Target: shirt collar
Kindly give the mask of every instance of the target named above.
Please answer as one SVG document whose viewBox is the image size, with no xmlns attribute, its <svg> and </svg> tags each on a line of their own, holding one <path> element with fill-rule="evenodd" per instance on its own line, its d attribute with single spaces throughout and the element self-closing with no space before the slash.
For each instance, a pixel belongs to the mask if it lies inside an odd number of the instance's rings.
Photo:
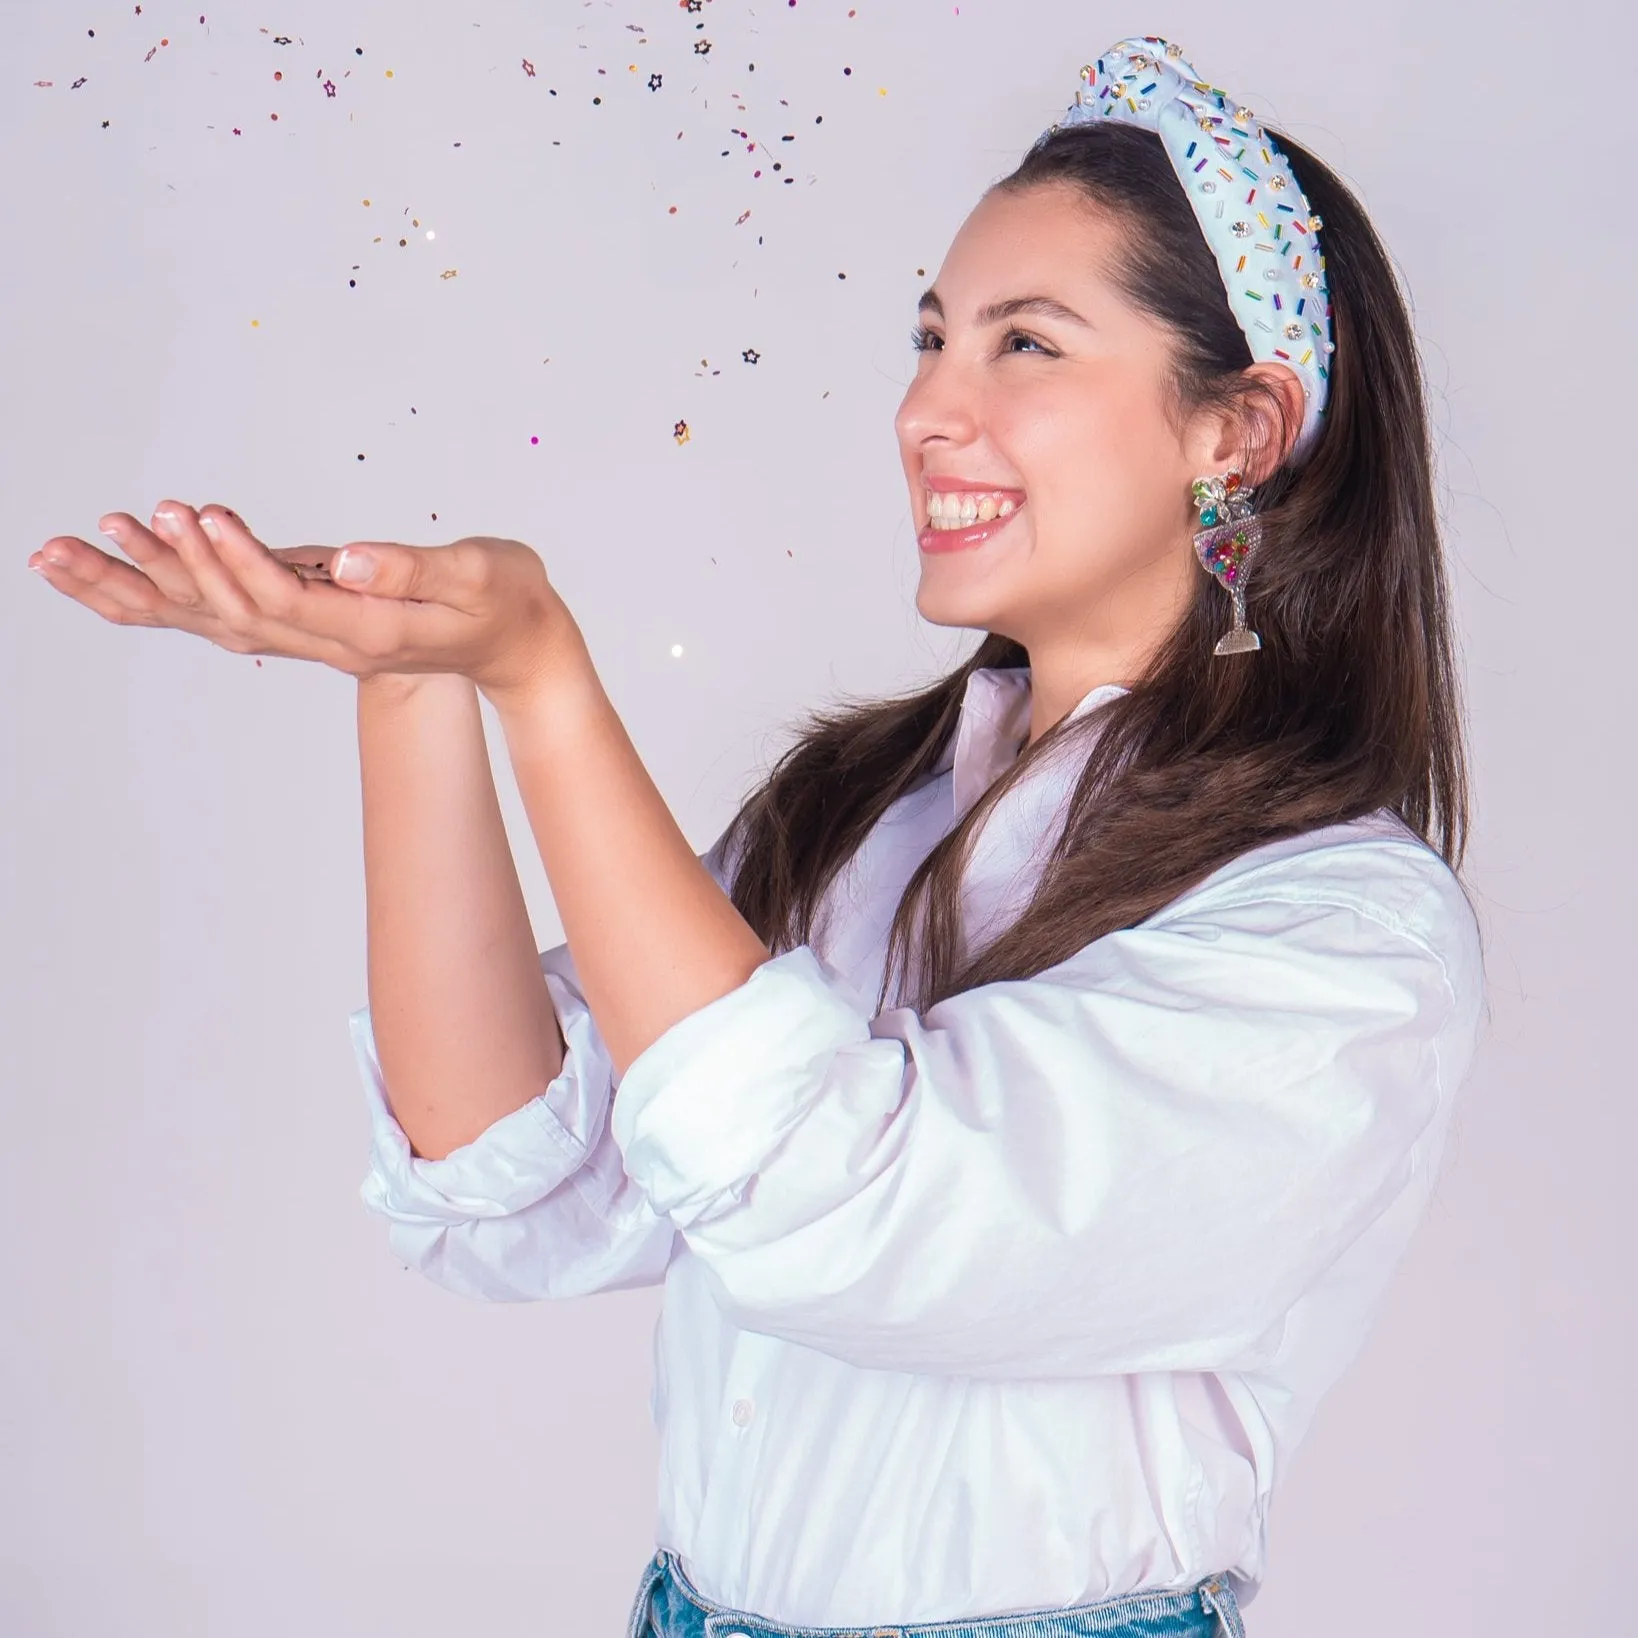
<svg viewBox="0 0 1638 1638">
<path fill-rule="evenodd" d="M 1030 667 L 980 668 L 970 674 L 963 699 L 959 724 L 933 772 L 953 771 L 952 791 L 955 817 L 959 820 L 988 788 L 1020 755 L 1029 733 L 1031 688 Z M 1101 684 L 1088 691 L 1067 715 L 1071 719 L 1129 691 L 1120 684 Z"/>
</svg>

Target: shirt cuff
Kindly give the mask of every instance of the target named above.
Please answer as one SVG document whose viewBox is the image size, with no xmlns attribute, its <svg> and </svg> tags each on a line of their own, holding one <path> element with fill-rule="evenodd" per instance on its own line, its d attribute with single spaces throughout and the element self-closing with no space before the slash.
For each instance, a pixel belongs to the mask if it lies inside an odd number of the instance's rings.
<svg viewBox="0 0 1638 1638">
<path fill-rule="evenodd" d="M 545 1197 L 582 1165 L 606 1123 L 613 1065 L 573 977 L 547 968 L 543 957 L 544 978 L 566 1040 L 562 1071 L 538 1096 L 497 1120 L 472 1140 L 441 1159 L 418 1158 L 391 1110 L 368 1007 L 349 1016 L 349 1027 L 371 1118 L 371 1166 L 359 1193 L 368 1209 L 399 1222 L 447 1225 L 514 1213 Z"/>
<path fill-rule="evenodd" d="M 738 1203 L 759 1170 L 823 1092 L 830 1064 L 841 1050 L 870 1040 L 870 1008 L 853 985 L 805 944 L 762 963 L 741 986 L 688 1015 L 666 1030 L 627 1067 L 614 1102 L 610 1128 L 630 1176 L 644 1189 L 654 1210 L 683 1228 Z"/>
</svg>

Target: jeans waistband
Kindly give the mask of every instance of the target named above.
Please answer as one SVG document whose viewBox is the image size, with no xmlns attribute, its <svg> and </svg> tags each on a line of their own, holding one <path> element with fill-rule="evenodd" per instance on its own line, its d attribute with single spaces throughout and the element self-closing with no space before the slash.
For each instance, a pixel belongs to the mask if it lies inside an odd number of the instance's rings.
<svg viewBox="0 0 1638 1638">
<path fill-rule="evenodd" d="M 661 1548 L 644 1568 L 628 1625 L 627 1638 L 1246 1638 L 1241 1612 L 1226 1575 L 1214 1575 L 1187 1589 L 1139 1592 L 1096 1603 L 952 1621 L 856 1627 L 786 1626 L 748 1612 L 726 1608 L 705 1598 L 684 1573 L 675 1553 Z"/>
</svg>

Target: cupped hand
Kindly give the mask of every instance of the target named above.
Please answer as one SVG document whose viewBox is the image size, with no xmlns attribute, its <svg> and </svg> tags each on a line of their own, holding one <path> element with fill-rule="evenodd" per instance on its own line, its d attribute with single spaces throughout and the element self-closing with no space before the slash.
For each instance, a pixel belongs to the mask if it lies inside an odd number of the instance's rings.
<svg viewBox="0 0 1638 1638">
<path fill-rule="evenodd" d="M 361 678 L 386 673 L 457 672 L 491 694 L 525 688 L 551 665 L 555 648 L 569 645 L 579 634 L 535 550 L 520 541 L 469 536 L 444 546 L 422 547 L 375 541 L 348 542 L 346 547 L 265 547 L 233 512 L 221 505 L 195 509 L 167 500 L 155 512 L 151 530 L 126 513 L 106 513 L 98 526 L 129 554 L 134 566 L 75 537 L 54 537 L 28 560 L 55 588 L 115 624 L 173 628 L 198 635 L 233 653 L 308 658 Z M 375 571 L 366 581 L 336 577 L 336 561 L 344 549 L 350 561 L 369 560 Z"/>
</svg>

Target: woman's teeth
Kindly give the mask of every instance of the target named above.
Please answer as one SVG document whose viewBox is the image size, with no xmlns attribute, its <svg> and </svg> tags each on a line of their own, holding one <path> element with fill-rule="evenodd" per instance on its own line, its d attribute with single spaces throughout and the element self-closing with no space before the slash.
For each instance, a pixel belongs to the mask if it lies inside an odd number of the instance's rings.
<svg viewBox="0 0 1638 1638">
<path fill-rule="evenodd" d="M 928 491 L 928 518 L 932 529 L 946 531 L 970 527 L 977 523 L 1010 516 L 1017 508 L 1017 503 L 1011 496 L 995 492 L 950 492 Z"/>
</svg>

